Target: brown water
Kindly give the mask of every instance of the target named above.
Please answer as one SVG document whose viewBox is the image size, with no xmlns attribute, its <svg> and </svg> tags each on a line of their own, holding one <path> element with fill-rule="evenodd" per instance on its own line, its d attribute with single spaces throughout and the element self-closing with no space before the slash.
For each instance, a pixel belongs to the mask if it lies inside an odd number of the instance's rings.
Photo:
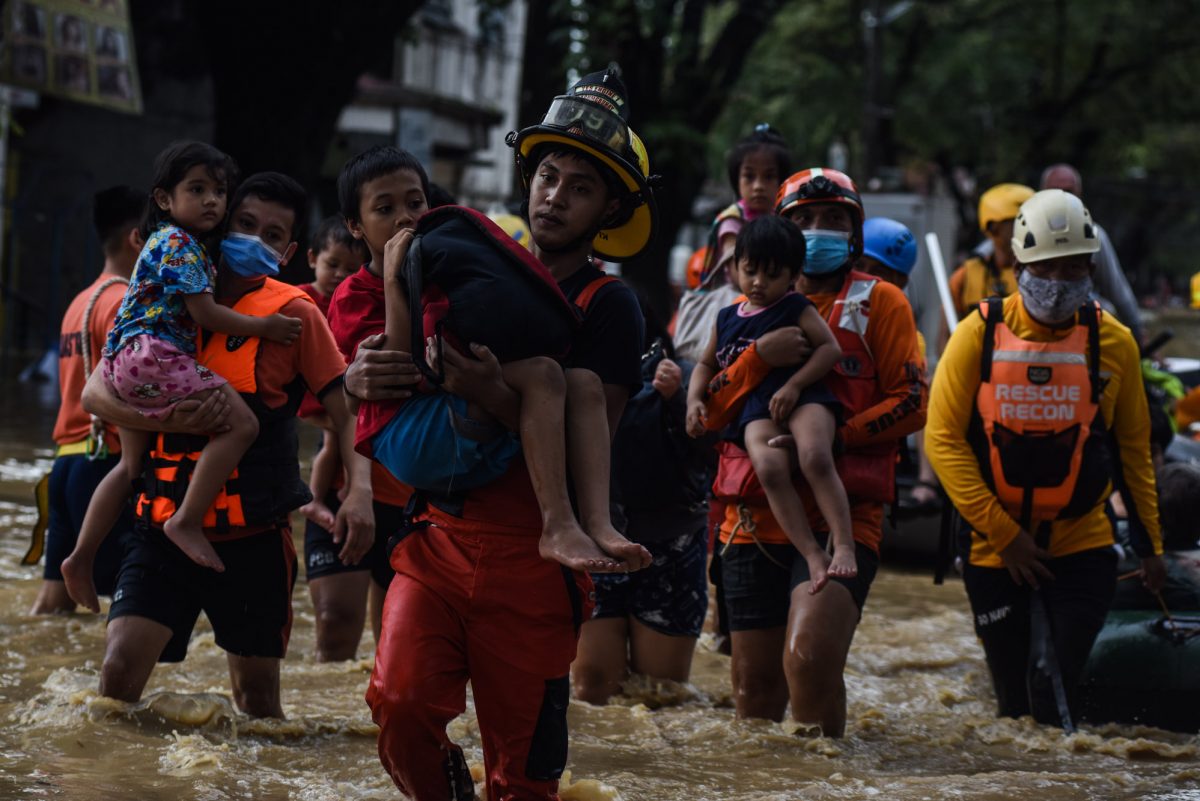
<svg viewBox="0 0 1200 801">
<path fill-rule="evenodd" d="M 928 576 L 885 567 L 874 585 L 848 664 L 849 724 L 845 740 L 814 738 L 787 725 L 733 720 L 727 660 L 700 643 L 691 686 L 655 687 L 632 681 L 626 697 L 607 707 L 571 706 L 572 740 L 564 799 L 779 801 L 786 799 L 1147 799 L 1200 801 L 1200 737 L 1127 726 L 1086 727 L 1073 737 L 1030 721 L 995 720 L 986 666 L 972 632 L 961 583 L 933 587 Z M 55 400 L 6 380 L 7 399 L 0 401 L 0 799 L 63 799 L 97 801 L 120 797 L 153 801 L 248 799 L 315 801 L 399 798 L 376 758 L 373 726 L 363 700 L 371 659 L 331 665 L 313 661 L 313 614 L 303 580 L 295 588 L 296 619 L 290 652 L 283 664 L 284 722 L 250 720 L 236 713 L 229 699 L 226 661 L 202 621 L 185 663 L 157 668 L 142 703 L 131 706 L 96 697 L 97 669 L 102 656 L 104 623 L 99 615 L 32 617 L 26 614 L 40 585 L 40 569 L 19 566 L 33 519 L 31 484 L 50 466 L 49 436 Z M 470 710 L 451 729 L 475 766 L 481 763 L 478 733 Z"/>
</svg>

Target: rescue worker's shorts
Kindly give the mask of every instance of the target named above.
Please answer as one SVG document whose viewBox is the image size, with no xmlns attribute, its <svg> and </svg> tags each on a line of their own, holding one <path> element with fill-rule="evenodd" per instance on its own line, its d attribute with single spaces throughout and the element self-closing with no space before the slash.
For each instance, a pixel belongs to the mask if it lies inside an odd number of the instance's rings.
<svg viewBox="0 0 1200 801">
<path fill-rule="evenodd" d="M 278 527 L 234 540 L 211 542 L 226 569 L 220 573 L 192 561 L 159 530 L 139 524 L 131 535 L 133 543 L 122 563 L 108 621 L 129 615 L 147 618 L 171 629 L 173 635 L 157 661 L 178 662 L 185 658 L 190 637 L 201 610 L 205 613 L 213 629 L 216 644 L 230 654 L 248 657 L 284 658 L 292 624 L 291 597 L 296 575 L 296 556 L 289 526 L 282 522 Z"/>
<path fill-rule="evenodd" d="M 787 626 L 792 590 L 810 579 L 807 562 L 792 544 L 761 543 L 732 544 L 723 554 L 721 561 L 727 612 L 731 631 L 755 630 Z M 829 582 L 843 585 L 849 592 L 861 615 L 870 588 L 878 569 L 879 557 L 873 550 L 855 541 L 857 575 L 849 578 L 829 576 Z M 829 536 L 828 532 L 813 532 L 818 544 L 824 549 Z"/>
<path fill-rule="evenodd" d="M 396 572 L 385 599 L 381 635 L 366 699 L 379 730 L 378 746 L 381 762 L 401 791 L 413 798 L 471 798 L 456 794 L 464 764 L 461 750 L 448 740 L 446 725 L 466 709 L 466 683 L 471 682 L 484 757 L 488 798 L 554 798 L 567 754 L 566 712 L 569 701 L 569 669 L 575 653 L 580 623 L 592 614 L 591 579 L 538 555 L 539 531 L 500 533 L 464 521 L 460 531 L 431 526 L 408 535 L 392 551 L 391 563 Z"/>
<path fill-rule="evenodd" d="M 707 546 L 707 525 L 701 525 L 697 530 L 669 540 L 642 543 L 654 557 L 651 566 L 633 573 L 598 573 L 592 575 L 596 594 L 596 606 L 593 619 L 630 617 L 660 633 L 673 636 L 698 637 L 703 626 L 708 601 L 705 569 Z"/>
<path fill-rule="evenodd" d="M 51 469 L 48 491 L 49 510 L 43 576 L 45 580 L 62 581 L 61 564 L 75 547 L 90 500 L 100 482 L 109 471 L 117 467 L 120 461 L 119 454 L 91 461 L 84 454 L 57 456 Z M 94 563 L 93 577 L 98 595 L 112 595 L 124 550 L 128 547 L 134 523 L 131 504 L 127 504 L 116 523 L 99 548 Z"/>
<path fill-rule="evenodd" d="M 387 545 L 389 538 L 401 530 L 404 519 L 404 508 L 374 500 L 375 540 L 365 556 L 358 562 L 352 565 L 344 565 L 339 557 L 342 545 L 334 542 L 332 533 L 310 520 L 306 521 L 304 543 L 305 578 L 309 581 L 327 576 L 351 572 L 370 571 L 372 579 L 380 586 L 386 588 L 394 574 L 387 557 Z M 329 509 L 336 514 L 340 506 L 336 490 L 330 490 L 324 500 Z"/>
</svg>

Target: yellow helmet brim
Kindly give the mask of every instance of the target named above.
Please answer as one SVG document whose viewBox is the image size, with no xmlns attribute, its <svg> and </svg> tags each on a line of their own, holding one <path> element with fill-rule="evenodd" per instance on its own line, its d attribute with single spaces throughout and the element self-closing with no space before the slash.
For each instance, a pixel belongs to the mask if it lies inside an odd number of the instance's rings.
<svg viewBox="0 0 1200 801">
<path fill-rule="evenodd" d="M 560 144 L 591 156 L 613 171 L 631 193 L 640 194 L 642 201 L 633 211 L 629 219 L 620 225 L 600 230 L 593 241 L 593 250 L 600 258 L 611 261 L 622 261 L 634 258 L 645 250 L 655 234 L 656 218 L 653 196 L 643 175 L 623 159 L 615 157 L 610 151 L 598 147 L 585 137 L 535 126 L 519 134 L 515 147 L 522 158 L 528 158 L 535 148 L 544 144 Z"/>
</svg>

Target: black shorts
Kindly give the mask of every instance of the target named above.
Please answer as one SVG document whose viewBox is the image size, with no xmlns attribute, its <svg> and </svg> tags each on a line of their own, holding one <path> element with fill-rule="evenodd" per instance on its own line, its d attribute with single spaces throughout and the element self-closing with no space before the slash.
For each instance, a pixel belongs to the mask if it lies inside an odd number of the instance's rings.
<svg viewBox="0 0 1200 801">
<path fill-rule="evenodd" d="M 404 519 L 404 507 L 373 501 L 373 508 L 375 523 L 375 540 L 365 556 L 357 563 L 349 566 L 342 564 L 338 556 L 342 546 L 333 542 L 333 534 L 311 521 L 306 521 L 304 543 L 305 575 L 307 581 L 332 575 L 369 570 L 374 581 L 386 590 L 394 573 L 389 563 L 387 544 L 390 537 L 402 528 Z M 336 490 L 330 490 L 325 499 L 325 503 L 335 514 L 340 506 Z"/>
<path fill-rule="evenodd" d="M 593 619 L 632 617 L 657 632 L 673 636 L 699 636 L 707 610 L 707 579 L 705 573 L 707 542 L 705 523 L 696 530 L 670 540 L 642 543 L 654 557 L 649 567 L 633 573 L 592 573 L 596 599 Z"/>
<path fill-rule="evenodd" d="M 158 529 L 138 525 L 131 537 L 133 543 L 123 560 L 108 620 L 130 615 L 143 617 L 170 627 L 173 635 L 157 661 L 164 662 L 183 661 L 194 626 L 201 610 L 209 617 L 217 645 L 232 655 L 251 657 L 282 658 L 286 652 L 292 621 L 291 596 L 295 581 L 297 562 L 290 530 L 287 525 L 235 540 L 212 543 L 226 570 L 220 573 L 195 564 Z"/>
<path fill-rule="evenodd" d="M 61 564 L 75 547 L 90 500 L 101 480 L 119 464 L 119 456 L 115 455 L 103 459 L 89 460 L 85 454 L 56 457 L 51 470 L 48 491 L 49 513 L 45 551 L 44 580 L 62 581 Z M 126 504 L 117 522 L 98 550 L 94 564 L 93 577 L 98 595 L 111 595 L 115 587 L 118 569 L 134 523 L 131 504 Z"/>
<path fill-rule="evenodd" d="M 730 545 L 721 556 L 722 577 L 724 585 L 725 607 L 731 631 L 758 630 L 786 626 L 790 607 L 792 590 L 810 579 L 806 561 L 792 544 L 748 543 Z M 846 586 L 859 610 L 860 615 L 879 566 L 879 557 L 874 551 L 856 541 L 857 575 L 850 578 L 830 577 L 830 581 Z M 813 532 L 818 542 L 824 548 L 828 536 L 827 532 Z"/>
</svg>

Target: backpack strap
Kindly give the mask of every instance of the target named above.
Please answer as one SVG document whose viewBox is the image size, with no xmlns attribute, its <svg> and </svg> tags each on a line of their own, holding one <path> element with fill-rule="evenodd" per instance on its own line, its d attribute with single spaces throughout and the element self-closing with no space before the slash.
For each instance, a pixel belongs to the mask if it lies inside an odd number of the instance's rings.
<svg viewBox="0 0 1200 801">
<path fill-rule="evenodd" d="M 1088 339 L 1089 379 L 1091 387 L 1091 402 L 1099 404 L 1101 393 L 1100 368 L 1100 350 L 1099 311 L 1095 302 L 1089 301 L 1080 308 L 1079 315 L 1080 319 L 1086 326 L 1088 330 Z"/>
<path fill-rule="evenodd" d="M 609 284 L 619 282 L 620 279 L 614 276 L 606 274 L 602 274 L 586 285 L 573 301 L 574 305 L 581 311 L 585 315 L 590 304 L 601 289 Z"/>
<path fill-rule="evenodd" d="M 980 304 L 979 311 L 985 320 L 985 327 L 981 352 L 980 373 L 980 383 L 989 383 L 991 374 L 995 341 L 995 330 L 996 326 L 1003 316 L 1003 300 L 998 297 L 988 297 Z"/>
</svg>

